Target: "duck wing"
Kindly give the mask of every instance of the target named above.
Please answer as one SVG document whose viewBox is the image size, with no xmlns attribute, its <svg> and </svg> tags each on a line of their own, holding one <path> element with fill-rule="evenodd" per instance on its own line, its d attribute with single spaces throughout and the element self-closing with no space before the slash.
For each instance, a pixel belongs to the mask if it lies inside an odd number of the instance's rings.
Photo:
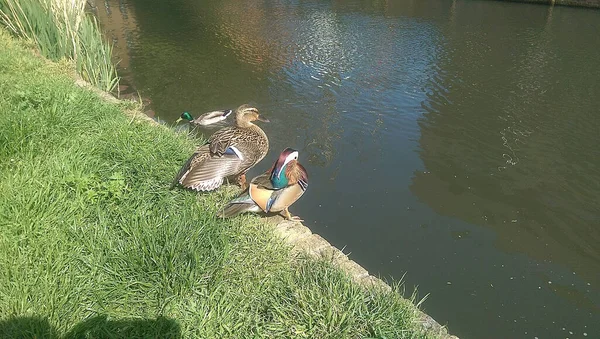
<svg viewBox="0 0 600 339">
<path fill-rule="evenodd" d="M 181 169 L 175 179 L 175 185 L 178 181 L 183 187 L 201 191 L 208 191 L 218 188 L 222 183 L 224 178 L 238 174 L 243 163 L 236 151 L 234 145 L 225 150 L 221 156 L 212 155 L 209 150 L 209 145 L 204 145 L 197 150 Z"/>
<path fill-rule="evenodd" d="M 270 190 L 275 190 L 270 180 L 270 171 L 266 172 L 253 178 L 251 181 L 252 184 L 256 184 L 258 187 Z"/>
<path fill-rule="evenodd" d="M 241 167 L 242 171 L 246 170 L 258 163 L 265 156 L 268 151 L 268 139 L 262 130 L 256 126 L 248 128 L 242 128 L 233 126 L 221 129 L 214 133 L 208 140 L 209 148 L 210 152 L 214 155 L 222 155 L 230 148 L 234 150 L 243 163 Z"/>
<path fill-rule="evenodd" d="M 299 184 L 290 185 L 282 189 L 270 189 L 259 184 L 253 179 L 249 188 L 249 194 L 251 198 L 255 203 L 258 206 L 265 212 L 279 212 L 290 206 L 304 194 L 305 188 Z"/>
<path fill-rule="evenodd" d="M 219 130 L 212 134 L 208 140 L 208 142 L 210 153 L 221 156 L 225 153 L 230 146 L 237 144 L 238 134 L 240 133 L 239 128 L 235 127 L 227 127 Z"/>
<path fill-rule="evenodd" d="M 171 184 L 170 189 L 173 189 L 180 181 L 185 174 L 189 171 L 191 164 L 193 161 L 199 154 L 200 153 L 196 152 L 191 155 L 191 156 L 182 167 L 177 174 Z"/>
<path fill-rule="evenodd" d="M 270 198 L 269 202 L 267 206 L 269 211 L 274 212 L 279 212 L 290 206 L 298 200 L 304 193 L 305 189 L 302 185 L 298 184 L 294 184 L 286 187 L 280 190 L 274 191 Z"/>
</svg>

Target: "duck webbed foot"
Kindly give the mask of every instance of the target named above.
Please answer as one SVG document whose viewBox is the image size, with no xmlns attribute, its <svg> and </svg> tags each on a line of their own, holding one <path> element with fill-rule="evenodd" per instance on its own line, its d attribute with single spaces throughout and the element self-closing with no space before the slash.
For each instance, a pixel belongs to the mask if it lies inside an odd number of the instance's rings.
<svg viewBox="0 0 600 339">
<path fill-rule="evenodd" d="M 303 222 L 304 220 L 297 216 L 292 216 L 288 209 L 289 208 L 285 208 L 283 212 L 284 217 L 285 215 L 286 220 L 299 222 Z"/>
<path fill-rule="evenodd" d="M 248 184 L 247 182 L 245 173 L 238 176 L 238 183 L 243 191 L 247 189 L 248 188 Z"/>
</svg>

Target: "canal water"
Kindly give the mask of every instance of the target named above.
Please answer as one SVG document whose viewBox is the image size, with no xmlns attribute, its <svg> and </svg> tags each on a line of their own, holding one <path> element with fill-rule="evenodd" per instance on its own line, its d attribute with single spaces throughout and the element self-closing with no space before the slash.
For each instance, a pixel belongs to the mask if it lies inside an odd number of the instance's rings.
<svg viewBox="0 0 600 339">
<path fill-rule="evenodd" d="M 267 169 L 284 147 L 297 148 L 310 177 L 310 189 L 290 210 L 305 219 L 308 226 L 376 275 L 388 280 L 403 279 L 409 290 L 418 285 L 419 296 L 429 295 L 422 308 L 460 338 L 600 338 L 600 10 L 475 0 L 335 1 L 302 1 L 96 0 L 96 11 L 106 32 L 113 38 L 122 74 L 128 84 L 146 98 L 152 115 L 172 124 L 184 110 L 195 114 L 252 103 L 273 122 L 263 125 L 272 145 L 270 154 L 248 174 L 254 175 Z"/>
</svg>

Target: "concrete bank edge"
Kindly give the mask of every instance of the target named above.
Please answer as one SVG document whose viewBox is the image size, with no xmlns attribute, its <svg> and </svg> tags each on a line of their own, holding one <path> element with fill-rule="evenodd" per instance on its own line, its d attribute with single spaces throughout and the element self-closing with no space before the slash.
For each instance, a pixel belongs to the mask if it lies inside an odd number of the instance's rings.
<svg viewBox="0 0 600 339">
<path fill-rule="evenodd" d="M 581 7 L 586 8 L 600 8 L 600 0 L 500 0 L 502 1 L 517 2 L 526 3 L 543 4 L 553 6 Z"/>
</svg>

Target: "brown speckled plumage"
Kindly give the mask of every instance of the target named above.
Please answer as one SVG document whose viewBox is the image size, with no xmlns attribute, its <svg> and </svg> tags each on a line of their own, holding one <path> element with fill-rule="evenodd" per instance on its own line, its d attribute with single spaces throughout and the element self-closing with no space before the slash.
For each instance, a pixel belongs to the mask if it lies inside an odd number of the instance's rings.
<svg viewBox="0 0 600 339">
<path fill-rule="evenodd" d="M 269 121 L 260 117 L 257 109 L 243 104 L 236 111 L 236 125 L 218 130 L 209 138 L 208 143 L 198 148 L 181 169 L 175 178 L 172 187 L 179 183 L 184 187 L 200 191 L 209 191 L 218 188 L 226 177 L 236 177 L 245 184 L 245 173 L 267 155 L 269 147 L 268 139 L 263 130 L 251 122 L 256 120 Z"/>
</svg>

